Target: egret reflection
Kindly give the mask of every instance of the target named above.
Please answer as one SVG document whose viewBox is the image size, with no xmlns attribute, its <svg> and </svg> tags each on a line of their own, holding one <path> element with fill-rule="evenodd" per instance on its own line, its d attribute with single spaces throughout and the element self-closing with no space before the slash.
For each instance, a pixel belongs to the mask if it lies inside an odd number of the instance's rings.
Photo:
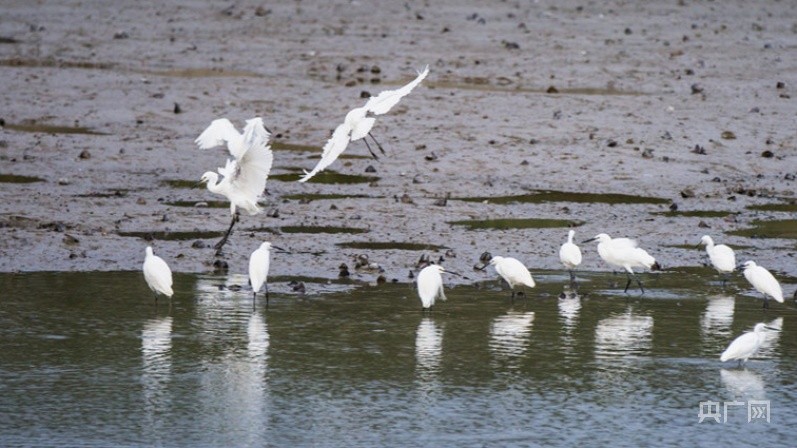
<svg viewBox="0 0 797 448">
<path fill-rule="evenodd" d="M 142 373 L 141 378 L 145 413 L 148 421 L 146 427 L 152 430 L 152 434 L 161 434 L 163 420 L 160 416 L 165 415 L 170 411 L 171 403 L 169 392 L 169 386 L 172 367 L 172 330 L 173 320 L 171 316 L 149 319 L 144 323 L 141 334 L 142 366 Z"/>
<path fill-rule="evenodd" d="M 602 319 L 598 323 L 595 330 L 595 354 L 597 358 L 618 357 L 624 357 L 630 355 L 639 355 L 649 352 L 652 347 L 653 318 L 649 316 L 634 315 L 630 307 L 624 314 Z"/>
<path fill-rule="evenodd" d="M 759 374 L 747 369 L 721 369 L 720 372 L 721 381 L 733 398 L 737 400 L 760 399 L 765 399 L 766 394 L 765 391 L 764 383 Z"/>
<path fill-rule="evenodd" d="M 421 321 L 416 332 L 416 349 L 415 353 L 416 361 L 416 368 L 417 372 L 421 378 L 428 378 L 437 374 L 439 370 L 442 356 L 442 349 L 443 331 L 437 325 L 431 317 L 424 317 Z"/>
<path fill-rule="evenodd" d="M 765 331 L 765 338 L 760 347 L 755 357 L 769 359 L 780 357 L 777 352 L 782 330 L 783 326 L 783 317 L 779 317 L 767 323 L 766 326 L 773 330 Z"/>
<path fill-rule="evenodd" d="M 735 300 L 734 296 L 718 295 L 710 296 L 705 310 L 701 317 L 701 332 L 704 339 L 714 343 L 707 344 L 713 348 L 717 344 L 725 343 L 732 335 L 731 327 L 733 322 L 735 304 Z"/>
<path fill-rule="evenodd" d="M 492 322 L 490 326 L 490 336 L 489 347 L 492 353 L 497 357 L 501 358 L 520 357 L 524 355 L 528 348 L 530 334 L 535 314 L 534 312 L 521 312 L 511 311 L 506 314 L 496 317 Z"/>
</svg>

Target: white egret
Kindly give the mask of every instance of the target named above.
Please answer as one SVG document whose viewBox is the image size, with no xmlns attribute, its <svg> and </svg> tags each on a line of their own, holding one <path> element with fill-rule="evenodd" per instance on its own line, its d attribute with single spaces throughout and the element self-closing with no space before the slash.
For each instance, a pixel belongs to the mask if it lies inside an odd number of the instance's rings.
<svg viewBox="0 0 797 448">
<path fill-rule="evenodd" d="M 253 290 L 253 306 L 254 308 L 257 293 L 267 280 L 270 263 L 270 256 L 271 242 L 263 242 L 256 250 L 252 252 L 249 262 L 249 280 Z M 266 306 L 268 306 L 269 297 L 268 292 L 268 286 L 266 282 L 265 287 Z"/>
<path fill-rule="evenodd" d="M 148 246 L 145 251 L 145 259 L 142 268 L 145 280 L 149 287 L 155 294 L 155 300 L 157 304 L 158 294 L 166 295 L 170 300 L 173 295 L 172 285 L 173 283 L 171 270 L 165 261 L 158 256 L 154 255 L 152 248 Z"/>
<path fill-rule="evenodd" d="M 384 155 L 384 149 L 370 132 L 375 123 L 375 115 L 381 115 L 386 113 L 399 102 L 402 98 L 410 93 L 429 73 L 428 64 L 423 71 L 419 72 L 417 77 L 412 81 L 399 89 L 383 91 L 379 94 L 370 98 L 364 106 L 351 110 L 346 116 L 343 123 L 336 128 L 331 137 L 324 146 L 321 158 L 313 170 L 306 173 L 298 182 L 305 182 L 327 167 L 337 159 L 343 152 L 351 141 L 363 139 L 369 151 L 374 158 L 378 159 L 365 138 L 366 136 L 370 136 Z"/>
<path fill-rule="evenodd" d="M 782 289 L 779 283 L 771 273 L 766 269 L 757 265 L 752 261 L 748 261 L 743 264 L 744 275 L 747 280 L 756 290 L 764 295 L 764 308 L 768 308 L 770 296 L 780 303 L 784 302 Z"/>
<path fill-rule="evenodd" d="M 738 360 L 740 366 L 748 360 L 751 356 L 755 354 L 765 340 L 766 336 L 765 330 L 769 329 L 775 331 L 779 330 L 767 327 L 765 323 L 757 323 L 753 331 L 745 333 L 733 340 L 727 348 L 721 355 L 720 360 L 724 362 L 731 360 Z"/>
<path fill-rule="evenodd" d="M 422 309 L 426 310 L 431 308 L 434 305 L 437 298 L 443 301 L 447 300 L 444 293 L 441 273 L 449 273 L 455 275 L 460 275 L 454 272 L 445 270 L 442 266 L 432 264 L 421 270 L 417 276 L 417 288 L 422 304 Z"/>
<path fill-rule="evenodd" d="M 235 224 L 238 220 L 239 208 L 245 210 L 252 216 L 262 211 L 257 203 L 264 191 L 268 175 L 272 167 L 273 157 L 269 144 L 270 133 L 265 128 L 260 117 L 247 120 L 242 134 L 238 132 L 228 119 L 215 119 L 195 141 L 200 148 L 207 149 L 225 144 L 233 159 L 228 159 L 224 168 L 218 168 L 218 173 L 209 171 L 202 175 L 201 182 L 206 182 L 208 191 L 225 196 L 230 202 L 231 223 L 223 238 L 214 246 L 218 255 L 229 237 Z M 219 182 L 219 174 L 224 178 Z"/>
<path fill-rule="evenodd" d="M 706 251 L 713 266 L 722 277 L 722 284 L 724 286 L 728 279 L 728 275 L 736 269 L 736 264 L 734 251 L 725 244 L 715 245 L 711 237 L 705 234 L 701 239 L 700 244 L 706 245 Z"/>
<path fill-rule="evenodd" d="M 536 286 L 530 272 L 525 265 L 515 258 L 509 257 L 494 256 L 490 259 L 489 264 L 494 267 L 496 271 L 509 285 L 512 292 L 511 298 L 514 299 L 516 293 L 514 290 L 514 285 L 523 285 L 532 288 Z"/>
<path fill-rule="evenodd" d="M 562 263 L 569 271 L 571 282 L 575 282 L 575 275 L 574 270 L 582 261 L 582 254 L 580 248 L 573 242 L 575 231 L 571 229 L 568 233 L 568 240 L 560 247 L 559 256 Z"/>
<path fill-rule="evenodd" d="M 636 241 L 626 238 L 612 238 L 605 233 L 601 233 L 590 239 L 583 242 L 598 241 L 597 249 L 600 257 L 607 263 L 612 266 L 619 267 L 626 271 L 628 280 L 624 290 L 626 293 L 632 281 L 632 277 L 637 283 L 644 294 L 644 288 L 641 282 L 634 272 L 633 268 L 644 268 L 652 270 L 661 269 L 660 265 L 646 251 L 639 247 Z"/>
</svg>

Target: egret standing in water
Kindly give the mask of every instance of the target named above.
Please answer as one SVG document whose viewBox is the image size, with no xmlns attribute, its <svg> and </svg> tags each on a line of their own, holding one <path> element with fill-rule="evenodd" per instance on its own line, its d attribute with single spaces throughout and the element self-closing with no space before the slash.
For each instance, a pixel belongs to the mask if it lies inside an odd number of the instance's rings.
<svg viewBox="0 0 797 448">
<path fill-rule="evenodd" d="M 720 358 L 721 362 L 725 362 L 731 360 L 738 360 L 740 366 L 747 361 L 750 357 L 756 353 L 766 338 L 765 330 L 780 331 L 774 328 L 767 327 L 765 323 L 757 323 L 753 331 L 745 333 L 735 339 L 731 343 L 723 353 Z"/>
<path fill-rule="evenodd" d="M 752 261 L 746 261 L 743 266 L 745 277 L 748 281 L 756 290 L 764 295 L 764 308 L 769 308 L 769 298 L 770 296 L 780 303 L 784 302 L 782 289 L 779 283 L 771 273 L 766 269 L 757 265 Z"/>
<path fill-rule="evenodd" d="M 516 293 L 514 290 L 514 285 L 522 285 L 531 288 L 535 287 L 535 283 L 530 272 L 525 265 L 515 258 L 509 257 L 494 256 L 490 259 L 489 264 L 494 267 L 496 271 L 509 285 L 512 291 L 511 298 L 514 299 Z"/>
<path fill-rule="evenodd" d="M 417 276 L 417 290 L 422 303 L 422 310 L 430 310 L 434 305 L 437 298 L 443 301 L 447 300 L 443 288 L 442 273 L 450 273 L 454 275 L 459 275 L 457 273 L 445 270 L 442 266 L 432 264 L 421 270 Z"/>
<path fill-rule="evenodd" d="M 202 132 L 195 142 L 203 150 L 226 144 L 227 148 L 233 159 L 228 159 L 224 168 L 218 168 L 218 173 L 208 171 L 202 175 L 201 181 L 207 183 L 207 190 L 225 196 L 230 202 L 230 211 L 232 218 L 229 228 L 223 237 L 214 247 L 219 255 L 239 217 L 239 207 L 253 216 L 261 211 L 257 203 L 264 191 L 268 175 L 272 167 L 273 157 L 269 144 L 270 133 L 265 129 L 261 118 L 257 117 L 247 121 L 242 134 L 238 132 L 228 119 L 215 119 L 206 130 Z M 218 174 L 224 176 L 220 182 Z"/>
<path fill-rule="evenodd" d="M 270 265 L 270 256 L 271 242 L 263 242 L 256 250 L 252 252 L 249 262 L 249 278 L 253 291 L 253 309 L 255 306 L 255 302 L 257 293 L 265 283 L 265 289 L 266 305 L 268 308 L 269 297 L 268 290 L 268 286 L 266 282 Z"/>
<path fill-rule="evenodd" d="M 350 141 L 363 140 L 374 159 L 378 159 L 365 138 L 369 135 L 381 152 L 386 152 L 370 132 L 375 123 L 375 115 L 381 115 L 386 113 L 399 102 L 402 98 L 410 93 L 429 73 L 428 64 L 423 71 L 412 81 L 399 89 L 383 91 L 379 95 L 371 97 L 364 106 L 351 110 L 346 116 L 343 123 L 335 129 L 331 137 L 324 146 L 321 159 L 312 171 L 306 173 L 298 182 L 305 182 L 327 167 L 337 159 L 347 147 Z"/>
<path fill-rule="evenodd" d="M 648 254 L 645 250 L 639 248 L 637 242 L 631 239 L 625 238 L 616 238 L 612 239 L 609 235 L 602 233 L 584 242 L 598 241 L 597 249 L 600 257 L 607 263 L 612 266 L 621 268 L 626 271 L 628 280 L 624 290 L 626 293 L 632 281 L 633 276 L 644 295 L 644 288 L 641 282 L 634 272 L 633 268 L 645 268 L 651 270 L 656 270 L 661 268 L 654 258 Z"/>
<path fill-rule="evenodd" d="M 736 264 L 734 251 L 725 244 L 715 245 L 711 237 L 707 235 L 703 235 L 700 244 L 706 245 L 706 251 L 713 266 L 722 277 L 722 285 L 724 286 L 728 280 L 728 276 L 736 269 Z"/>
<path fill-rule="evenodd" d="M 582 254 L 579 247 L 573 242 L 575 231 L 573 230 L 569 230 L 567 240 L 560 248 L 559 254 L 560 260 L 564 266 L 568 269 L 572 283 L 575 283 L 575 274 L 574 270 L 582 261 Z"/>
<path fill-rule="evenodd" d="M 158 294 L 166 295 L 170 300 L 173 295 L 172 285 L 173 283 L 171 270 L 165 261 L 158 256 L 154 255 L 152 248 L 148 246 L 145 251 L 145 259 L 142 267 L 145 280 L 150 289 L 155 293 L 155 301 L 157 304 Z"/>
</svg>

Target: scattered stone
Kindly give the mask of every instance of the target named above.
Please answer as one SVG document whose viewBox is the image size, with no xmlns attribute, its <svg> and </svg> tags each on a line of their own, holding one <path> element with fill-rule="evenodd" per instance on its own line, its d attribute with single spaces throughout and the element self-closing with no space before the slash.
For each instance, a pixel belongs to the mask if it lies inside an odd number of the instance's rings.
<svg viewBox="0 0 797 448">
<path fill-rule="evenodd" d="M 59 178 L 57 182 L 58 182 L 58 184 L 63 186 L 70 185 L 71 183 L 71 181 L 67 178 Z"/>
<path fill-rule="evenodd" d="M 272 208 L 267 211 L 266 216 L 272 218 L 278 218 L 279 216 L 279 212 L 278 208 Z"/>
<path fill-rule="evenodd" d="M 161 220 L 161 222 L 169 222 L 170 220 L 167 214 L 163 214 Z"/>
<path fill-rule="evenodd" d="M 75 237 L 69 234 L 65 234 L 64 238 L 63 239 L 63 243 L 69 245 L 75 245 L 79 244 L 79 240 Z"/>
<path fill-rule="evenodd" d="M 119 31 L 121 32 L 117 32 L 113 35 L 113 39 L 119 39 L 117 40 L 126 39 L 130 38 L 128 33 L 124 31 Z"/>
<path fill-rule="evenodd" d="M 694 96 L 694 94 L 699 94 L 703 93 L 704 89 L 700 84 L 696 83 L 695 83 L 690 86 L 691 88 L 691 92 Z"/>
<path fill-rule="evenodd" d="M 175 114 L 179 114 L 183 111 L 182 110 L 179 104 L 175 102 L 174 105 L 173 111 Z"/>
<path fill-rule="evenodd" d="M 549 94 L 558 94 L 559 92 L 557 88 L 555 86 L 551 85 L 546 89 L 546 93 Z"/>
<path fill-rule="evenodd" d="M 377 278 L 376 283 L 377 285 L 381 285 L 385 283 L 386 283 L 387 280 L 385 276 L 383 275 L 379 275 Z"/>
<path fill-rule="evenodd" d="M 436 161 L 438 158 L 434 152 L 432 152 L 424 157 L 426 161 Z"/>
<path fill-rule="evenodd" d="M 138 198 L 136 201 L 137 205 L 146 205 L 147 203 L 146 199 L 144 198 Z"/>
<path fill-rule="evenodd" d="M 529 164 L 528 160 L 525 159 L 520 162 L 521 167 L 522 166 L 528 166 Z"/>
<path fill-rule="evenodd" d="M 701 228 L 710 228 L 710 224 L 709 226 L 705 221 L 701 220 L 700 222 L 699 220 L 698 227 Z"/>
<path fill-rule="evenodd" d="M 778 81 L 776 84 L 776 89 L 784 89 L 785 87 L 785 82 L 781 81 Z"/>
<path fill-rule="evenodd" d="M 690 152 L 701 155 L 706 155 L 706 151 L 704 147 L 701 146 L 696 144 L 692 151 Z"/>
<path fill-rule="evenodd" d="M 796 175 L 792 173 L 787 173 L 784 177 L 785 180 L 789 180 L 792 181 L 796 179 L 797 177 L 797 175 Z"/>
<path fill-rule="evenodd" d="M 734 133 L 730 131 L 724 131 L 721 133 L 721 137 L 722 139 L 731 140 L 736 139 L 736 137 Z"/>
<path fill-rule="evenodd" d="M 674 202 L 670 204 L 669 209 L 670 211 L 674 211 L 673 212 L 678 210 L 678 206 L 677 203 Z"/>
<path fill-rule="evenodd" d="M 651 148 L 645 148 L 642 152 L 641 156 L 644 158 L 649 159 L 653 158 L 653 151 L 655 151 Z"/>
<path fill-rule="evenodd" d="M 254 14 L 258 17 L 263 17 L 271 14 L 273 10 L 264 7 L 261 5 L 256 8 Z"/>
<path fill-rule="evenodd" d="M 445 206 L 447 205 L 447 201 L 450 196 L 450 193 L 448 193 L 442 198 L 440 198 L 434 201 L 433 204 L 433 205 L 438 206 Z"/>
<path fill-rule="evenodd" d="M 213 262 L 214 273 L 227 273 L 229 270 L 229 266 L 227 262 L 223 260 L 218 259 Z"/>
<path fill-rule="evenodd" d="M 687 198 L 693 198 L 695 197 L 695 193 L 692 189 L 688 188 L 684 188 L 686 189 L 681 190 L 680 194 L 682 198 L 686 199 Z"/>
<path fill-rule="evenodd" d="M 505 49 L 512 50 L 516 50 L 520 49 L 519 43 L 507 41 L 502 41 L 502 45 L 503 45 Z"/>
<path fill-rule="evenodd" d="M 204 241 L 200 240 L 197 240 L 192 243 L 191 247 L 195 249 L 203 249 L 207 247 L 206 243 Z"/>
<path fill-rule="evenodd" d="M 360 96 L 361 99 L 369 99 L 371 96 L 370 92 L 366 91 L 361 91 Z"/>
<path fill-rule="evenodd" d="M 624 34 L 627 35 L 631 35 L 632 33 L 632 32 L 631 28 L 627 27 L 626 29 L 625 27 Z"/>
<path fill-rule="evenodd" d="M 611 148 L 617 147 L 618 146 L 618 142 L 610 139 L 607 143 L 607 146 Z"/>
<path fill-rule="evenodd" d="M 346 263 L 342 263 L 339 267 L 339 273 L 338 277 L 341 278 L 346 278 L 350 277 L 350 274 L 349 269 Z"/>
<path fill-rule="evenodd" d="M 414 204 L 414 202 L 412 198 L 406 193 L 404 193 L 400 198 L 400 202 L 404 204 Z"/>
<path fill-rule="evenodd" d="M 366 167 L 365 172 L 368 173 L 376 173 L 377 170 L 376 169 L 373 165 L 370 165 Z"/>
<path fill-rule="evenodd" d="M 292 281 L 287 284 L 292 288 L 292 291 L 297 292 L 301 294 L 305 294 L 306 290 L 305 283 L 301 282 Z"/>
<path fill-rule="evenodd" d="M 86 149 L 85 149 L 79 154 L 79 158 L 84 160 L 92 158 L 90 152 Z"/>
<path fill-rule="evenodd" d="M 766 150 L 761 153 L 762 158 L 763 157 L 766 158 L 770 158 L 774 157 L 774 153 L 773 152 L 769 150 Z"/>
</svg>

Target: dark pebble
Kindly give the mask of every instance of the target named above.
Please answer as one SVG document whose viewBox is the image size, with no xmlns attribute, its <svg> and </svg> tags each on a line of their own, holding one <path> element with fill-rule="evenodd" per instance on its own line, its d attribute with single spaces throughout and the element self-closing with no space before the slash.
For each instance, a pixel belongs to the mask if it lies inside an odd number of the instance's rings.
<svg viewBox="0 0 797 448">
<path fill-rule="evenodd" d="M 197 240 L 192 243 L 191 247 L 195 249 L 202 249 L 207 247 L 204 241 L 200 240 Z"/>
<path fill-rule="evenodd" d="M 215 260 L 213 264 L 214 272 L 219 273 L 225 273 L 229 271 L 229 266 L 227 262 L 226 261 L 217 259 L 218 260 Z"/>
<path fill-rule="evenodd" d="M 556 94 L 560 92 L 558 90 L 555 86 L 551 85 L 546 89 L 546 93 L 551 94 Z"/>
<path fill-rule="evenodd" d="M 682 198 L 694 198 L 695 196 L 695 194 L 693 190 L 688 188 L 681 190 L 680 194 Z"/>
<path fill-rule="evenodd" d="M 776 88 L 779 89 L 784 89 L 785 87 L 785 83 L 781 81 L 778 81 L 776 84 Z"/>
<path fill-rule="evenodd" d="M 426 161 L 434 161 L 438 159 L 438 158 L 434 152 L 432 152 L 424 157 Z"/>
<path fill-rule="evenodd" d="M 369 165 L 365 170 L 366 173 L 374 173 L 377 171 L 375 167 L 373 165 Z"/>
<path fill-rule="evenodd" d="M 694 94 L 699 94 L 703 92 L 704 91 L 703 87 L 696 83 L 691 85 L 691 93 Z"/>
<path fill-rule="evenodd" d="M 63 243 L 69 245 L 75 245 L 79 244 L 79 240 L 75 237 L 71 235 L 67 234 L 66 233 L 63 239 Z"/>
<path fill-rule="evenodd" d="M 79 158 L 82 159 L 89 159 L 91 158 L 91 154 L 90 153 L 87 149 L 85 149 L 79 154 Z"/>
<path fill-rule="evenodd" d="M 721 137 L 722 139 L 731 140 L 736 139 L 736 138 L 735 134 L 731 131 L 724 131 L 721 133 Z"/>
<path fill-rule="evenodd" d="M 762 158 L 763 157 L 766 158 L 770 158 L 774 157 L 774 153 L 773 152 L 769 150 L 766 150 L 761 153 Z"/>
<path fill-rule="evenodd" d="M 698 227 L 701 228 L 710 228 L 710 225 L 709 225 L 704 221 L 701 220 L 698 224 Z"/>
<path fill-rule="evenodd" d="M 613 148 L 618 146 L 618 145 L 617 141 L 613 140 L 609 140 L 607 143 L 607 146 Z"/>
<path fill-rule="evenodd" d="M 175 114 L 179 114 L 183 111 L 178 103 L 174 103 L 173 113 L 174 112 Z"/>
<path fill-rule="evenodd" d="M 361 99 L 367 99 L 371 97 L 371 96 L 370 92 L 366 91 L 361 91 L 360 96 Z"/>
</svg>

